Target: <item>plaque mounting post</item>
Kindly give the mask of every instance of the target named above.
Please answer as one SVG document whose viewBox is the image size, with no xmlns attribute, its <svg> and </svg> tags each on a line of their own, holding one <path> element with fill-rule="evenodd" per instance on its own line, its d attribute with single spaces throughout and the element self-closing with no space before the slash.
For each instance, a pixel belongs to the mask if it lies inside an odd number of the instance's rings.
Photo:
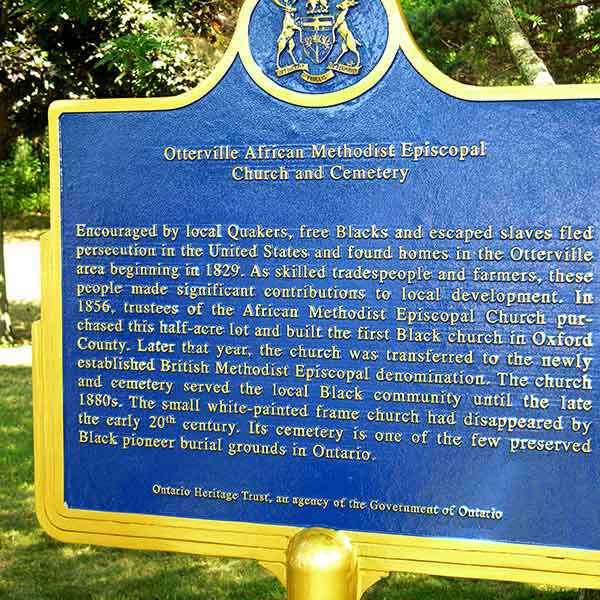
<svg viewBox="0 0 600 600">
<path fill-rule="evenodd" d="M 356 552 L 349 539 L 341 533 L 326 529 L 310 528 L 299 533 L 291 539 L 287 553 L 287 582 L 288 600 L 358 600 L 358 568 Z"/>
</svg>

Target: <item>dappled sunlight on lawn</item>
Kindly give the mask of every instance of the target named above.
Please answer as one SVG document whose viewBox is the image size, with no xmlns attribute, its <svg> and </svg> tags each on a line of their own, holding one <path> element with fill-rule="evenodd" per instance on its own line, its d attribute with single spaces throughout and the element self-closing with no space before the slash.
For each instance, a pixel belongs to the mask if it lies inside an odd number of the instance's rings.
<svg viewBox="0 0 600 600">
<path fill-rule="evenodd" d="M 0 514 L 0 599 L 16 600 L 284 600 L 284 588 L 254 561 L 201 557 L 162 553 L 126 551 L 83 545 L 66 545 L 52 540 L 39 527 L 34 512 L 31 369 L 22 367 L 0 367 Z M 396 574 L 380 582 L 369 591 L 366 600 L 577 600 L 577 592 L 525 585 Z"/>
<path fill-rule="evenodd" d="M 49 538 L 39 527 L 34 512 L 31 369 L 22 367 L 0 367 L 0 502 L 0 598 L 14 600 L 186 600 L 281 600 L 285 593 L 273 577 L 252 561 L 230 560 L 171 554 L 124 551 L 88 546 L 65 545 Z"/>
</svg>

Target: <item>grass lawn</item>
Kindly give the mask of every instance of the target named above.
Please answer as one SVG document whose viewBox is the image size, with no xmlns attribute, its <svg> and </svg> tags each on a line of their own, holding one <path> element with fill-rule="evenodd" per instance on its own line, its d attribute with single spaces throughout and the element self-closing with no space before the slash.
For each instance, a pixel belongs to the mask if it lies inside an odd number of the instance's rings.
<svg viewBox="0 0 600 600">
<path fill-rule="evenodd" d="M 0 598 L 14 600 L 270 600 L 284 599 L 284 591 L 274 578 L 252 561 L 222 559 L 116 550 L 84 546 L 69 546 L 53 541 L 38 527 L 33 506 L 33 482 L 31 387 L 31 370 L 26 367 L 0 367 Z M 577 592 L 523 585 L 403 575 L 393 575 L 373 588 L 365 597 L 369 600 L 522 600 L 530 599 L 557 600 L 576 600 Z"/>
</svg>

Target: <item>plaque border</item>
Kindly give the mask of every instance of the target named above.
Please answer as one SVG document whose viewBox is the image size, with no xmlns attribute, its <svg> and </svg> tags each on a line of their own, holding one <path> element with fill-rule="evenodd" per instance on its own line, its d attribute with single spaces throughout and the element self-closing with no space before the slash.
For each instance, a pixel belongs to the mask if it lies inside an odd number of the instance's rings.
<svg viewBox="0 0 600 600">
<path fill-rule="evenodd" d="M 160 111 L 184 107 L 208 94 L 223 78 L 239 55 L 247 69 L 248 33 L 249 20 L 258 0 L 245 0 L 231 44 L 211 75 L 193 91 L 171 98 L 63 101 L 54 102 L 49 109 L 51 217 L 51 230 L 42 237 L 42 318 L 33 326 L 33 390 L 35 481 L 35 507 L 40 524 L 52 537 L 65 542 L 144 550 L 168 551 L 217 556 L 256 559 L 286 585 L 286 551 L 290 540 L 301 528 L 295 527 L 70 509 L 64 503 L 64 466 L 62 382 L 62 302 L 60 202 L 61 187 L 60 142 L 60 118 L 69 113 Z M 435 575 L 502 580 L 600 589 L 600 551 L 484 541 L 353 532 L 344 532 L 357 548 L 361 593 L 380 578 L 397 571 Z M 440 72 L 416 45 L 398 0 L 382 0 L 386 9 L 394 5 L 388 37 L 397 41 L 383 77 L 400 48 L 420 75 L 432 86 L 455 98 L 471 102 L 600 99 L 600 85 L 566 85 L 531 87 L 476 87 L 457 82 Z M 329 106 L 346 102 L 365 92 L 369 86 L 359 83 L 339 92 L 324 94 L 302 94 L 282 88 L 270 80 L 277 89 L 262 85 L 250 68 L 250 75 L 263 90 L 284 102 L 314 108 Z"/>
</svg>

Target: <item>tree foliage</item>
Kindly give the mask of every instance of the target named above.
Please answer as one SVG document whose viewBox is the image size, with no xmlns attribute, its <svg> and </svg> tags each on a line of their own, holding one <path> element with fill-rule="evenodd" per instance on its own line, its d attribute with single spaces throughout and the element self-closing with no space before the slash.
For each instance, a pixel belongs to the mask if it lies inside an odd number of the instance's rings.
<svg viewBox="0 0 600 600">
<path fill-rule="evenodd" d="M 206 75 L 219 51 L 225 46 L 233 24 L 237 3 L 226 0 L 197 2 L 178 0 L 0 0 L 0 340 L 12 339 L 6 287 L 3 249 L 4 217 L 11 213 L 39 208 L 47 203 L 47 175 L 44 148 L 47 108 L 53 100 L 67 98 L 173 95 L 195 86 Z"/>
<path fill-rule="evenodd" d="M 477 0 L 402 0 L 411 26 L 418 43 L 433 63 L 449 75 L 463 82 L 478 85 L 505 85 L 524 84 L 523 79 L 508 50 L 501 41 L 484 2 Z M 544 62 L 557 83 L 587 83 L 600 81 L 600 2 L 593 0 L 574 2 L 570 0 L 511 0 L 512 8 L 521 28 L 535 51 Z"/>
<path fill-rule="evenodd" d="M 54 99 L 129 96 L 171 95 L 184 91 L 197 84 L 212 66 L 214 49 L 223 48 L 229 31 L 227 25 L 234 21 L 235 4 L 225 0 L 217 3 L 172 1 L 120 0 L 4 0 L 0 2 L 0 160 L 8 156 L 8 146 L 20 135 L 39 137 L 45 129 L 47 107 Z"/>
<path fill-rule="evenodd" d="M 30 139 L 20 136 L 12 146 L 8 160 L 0 162 L 0 195 L 2 199 L 4 216 L 16 218 L 23 214 L 33 214 L 45 212 L 48 208 L 48 189 L 49 181 L 48 148 L 45 138 L 41 145 L 36 148 Z"/>
</svg>

